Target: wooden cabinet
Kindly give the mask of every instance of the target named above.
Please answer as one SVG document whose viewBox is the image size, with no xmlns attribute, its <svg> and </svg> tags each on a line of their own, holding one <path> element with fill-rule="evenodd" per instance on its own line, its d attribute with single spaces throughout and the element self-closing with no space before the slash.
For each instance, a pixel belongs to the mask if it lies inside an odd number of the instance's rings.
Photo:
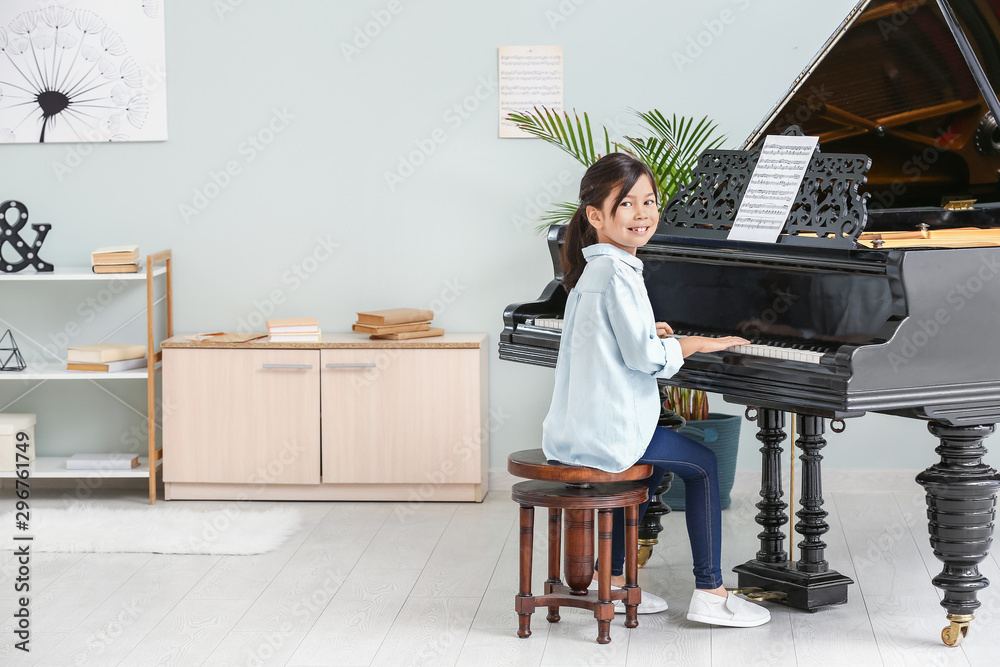
<svg viewBox="0 0 1000 667">
<path fill-rule="evenodd" d="M 372 341 L 362 334 L 325 335 L 320 343 L 251 343 L 238 346 L 173 338 L 164 342 L 163 425 L 165 498 L 209 498 L 445 501 L 464 500 L 481 501 L 487 490 L 488 460 L 487 340 L 484 334 L 455 334 L 433 339 L 402 341 Z"/>
<path fill-rule="evenodd" d="M 182 350 L 164 349 L 164 438 L 170 437 L 172 456 L 163 463 L 164 483 L 182 482 L 257 484 L 315 484 L 320 482 L 320 455 L 319 352 L 315 350 Z"/>
<path fill-rule="evenodd" d="M 327 483 L 479 483 L 481 470 L 480 457 L 482 434 L 478 364 L 479 350 L 459 349 L 332 349 L 322 351 L 322 435 L 323 481 Z"/>
</svg>

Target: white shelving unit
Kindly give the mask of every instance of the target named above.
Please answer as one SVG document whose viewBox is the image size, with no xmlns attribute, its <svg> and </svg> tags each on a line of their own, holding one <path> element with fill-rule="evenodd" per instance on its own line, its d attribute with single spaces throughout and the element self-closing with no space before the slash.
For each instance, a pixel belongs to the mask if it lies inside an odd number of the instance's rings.
<svg viewBox="0 0 1000 667">
<path fill-rule="evenodd" d="M 90 267 L 65 267 L 55 268 L 52 272 L 40 273 L 36 272 L 0 273 L 0 282 L 37 281 L 49 282 L 53 281 L 70 280 L 75 281 L 84 280 L 105 281 L 112 280 L 135 281 L 143 281 L 147 280 L 146 270 L 135 273 L 111 274 L 95 274 Z M 152 276 L 157 277 L 166 274 L 168 270 L 165 265 L 154 266 Z"/>
<path fill-rule="evenodd" d="M 147 457 L 140 457 L 138 467 L 127 470 L 113 470 L 109 471 L 97 470 L 67 470 L 66 465 L 66 457 L 37 457 L 29 467 L 30 479 L 55 478 L 75 479 L 80 478 L 142 478 L 151 476 Z M 16 472 L 6 471 L 0 471 L 0 479 L 12 479 L 17 477 Z M 156 466 L 160 467 L 161 461 Z"/>
<path fill-rule="evenodd" d="M 7 379 L 30 380 L 115 380 L 148 378 L 148 369 L 137 369 L 110 373 L 106 372 L 72 371 L 66 370 L 65 364 L 34 364 L 23 371 L 6 375 L 0 375 L 0 380 Z M 155 369 L 159 370 L 161 364 L 157 363 Z"/>
<path fill-rule="evenodd" d="M 0 381 L 9 380 L 87 380 L 116 381 L 132 379 L 146 379 L 147 385 L 148 456 L 140 458 L 140 466 L 129 470 L 67 470 L 65 457 L 37 456 L 29 470 L 31 478 L 148 478 L 150 504 L 155 504 L 157 472 L 162 469 L 162 447 L 157 447 L 155 417 L 155 377 L 162 367 L 162 352 L 159 348 L 154 333 L 154 279 L 164 275 L 166 282 L 166 298 L 167 339 L 173 335 L 172 309 L 172 255 L 170 249 L 147 256 L 144 271 L 128 274 L 95 274 L 90 267 L 73 267 L 57 268 L 51 272 L 0 273 L 0 283 L 32 281 L 48 282 L 71 281 L 144 281 L 147 286 L 147 368 L 112 373 L 79 371 L 68 371 L 62 363 L 37 364 L 19 372 L 0 372 Z M 0 479 L 16 478 L 15 472 L 0 472 Z"/>
</svg>

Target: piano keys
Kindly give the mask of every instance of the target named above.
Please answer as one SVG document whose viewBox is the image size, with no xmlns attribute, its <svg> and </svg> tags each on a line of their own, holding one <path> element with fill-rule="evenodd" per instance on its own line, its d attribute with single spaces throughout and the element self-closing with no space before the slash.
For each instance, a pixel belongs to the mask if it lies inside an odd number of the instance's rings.
<svg viewBox="0 0 1000 667">
<path fill-rule="evenodd" d="M 821 463 L 825 423 L 875 412 L 927 421 L 941 459 L 916 478 L 927 492 L 930 544 L 945 567 L 931 582 L 942 591 L 948 622 L 941 639 L 953 646 L 967 634 L 981 592 L 990 584 L 977 567 L 989 554 L 1000 474 L 982 461 L 985 440 L 1000 421 L 1000 357 L 994 350 L 1000 317 L 1000 110 L 995 90 L 1000 83 L 1000 2 L 977 0 L 903 2 L 862 0 L 738 151 L 709 151 L 701 157 L 692 181 L 664 205 L 655 236 L 639 253 L 655 317 L 671 324 L 677 335 L 741 335 L 753 341 L 750 347 L 690 356 L 669 384 L 719 393 L 755 414 L 763 446 L 759 552 L 738 570 L 741 584 L 782 592 L 788 605 L 809 610 L 846 601 L 849 582 L 824 559 Z M 726 239 L 764 137 L 791 131 L 819 137 L 819 146 L 783 232 L 773 245 Z M 566 297 L 558 257 L 563 231 L 558 225 L 547 235 L 555 276 L 536 301 L 513 304 L 505 309 L 500 358 L 550 367 L 556 363 Z M 787 521 L 780 472 L 785 413 L 797 414 L 804 471 L 798 560 L 791 561 L 780 529 Z"/>
<path fill-rule="evenodd" d="M 731 346 L 721 353 L 706 353 L 705 357 L 717 358 L 721 363 L 726 354 L 769 358 L 818 364 L 828 353 L 799 342 L 784 344 L 753 343 L 749 345 Z M 550 331 L 562 331 L 564 321 L 560 318 L 533 318 L 525 323 L 524 328 L 533 327 L 539 330 Z M 682 339 L 688 335 L 675 333 L 667 336 L 673 338 Z M 716 336 L 721 337 L 721 333 Z"/>
</svg>

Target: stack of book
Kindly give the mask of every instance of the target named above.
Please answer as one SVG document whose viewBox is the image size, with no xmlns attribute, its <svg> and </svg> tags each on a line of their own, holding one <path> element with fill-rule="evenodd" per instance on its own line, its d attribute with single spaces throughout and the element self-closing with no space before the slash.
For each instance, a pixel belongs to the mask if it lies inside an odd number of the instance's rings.
<svg viewBox="0 0 1000 667">
<path fill-rule="evenodd" d="M 318 321 L 312 318 L 299 318 L 295 319 L 267 319 L 269 342 L 320 342 L 321 334 Z"/>
<path fill-rule="evenodd" d="M 138 273 L 140 260 L 138 245 L 123 245 L 99 248 L 92 253 L 92 268 L 94 273 Z"/>
<path fill-rule="evenodd" d="M 86 454 L 78 453 L 67 458 L 65 467 L 69 470 L 128 470 L 139 466 L 139 459 L 137 455 L 126 453 L 108 453 Z"/>
<path fill-rule="evenodd" d="M 433 311 L 413 308 L 398 308 L 394 309 L 364 312 L 359 312 L 357 321 L 353 326 L 353 331 L 370 334 L 370 339 L 400 340 L 438 336 L 445 334 L 443 329 L 430 327 L 433 316 Z"/>
<path fill-rule="evenodd" d="M 146 347 L 142 345 L 115 343 L 99 343 L 95 344 L 67 348 L 67 370 L 84 371 L 111 372 L 124 371 L 147 367 L 146 352 Z"/>
</svg>

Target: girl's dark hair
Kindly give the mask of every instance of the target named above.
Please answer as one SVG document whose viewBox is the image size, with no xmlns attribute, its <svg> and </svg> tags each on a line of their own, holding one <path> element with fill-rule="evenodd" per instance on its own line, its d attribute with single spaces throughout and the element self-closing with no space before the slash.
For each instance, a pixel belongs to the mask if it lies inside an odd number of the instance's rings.
<svg viewBox="0 0 1000 667">
<path fill-rule="evenodd" d="M 582 251 L 585 247 L 598 243 L 597 232 L 587 219 L 586 210 L 589 205 L 599 209 L 616 188 L 620 188 L 611 210 L 612 216 L 636 183 L 644 176 L 648 177 L 655 190 L 656 180 L 650 168 L 643 162 L 625 153 L 611 153 L 601 158 L 588 168 L 581 181 L 578 207 L 567 227 L 561 252 L 560 261 L 564 274 L 562 283 L 567 291 L 571 290 L 580 278 L 586 264 Z"/>
</svg>

